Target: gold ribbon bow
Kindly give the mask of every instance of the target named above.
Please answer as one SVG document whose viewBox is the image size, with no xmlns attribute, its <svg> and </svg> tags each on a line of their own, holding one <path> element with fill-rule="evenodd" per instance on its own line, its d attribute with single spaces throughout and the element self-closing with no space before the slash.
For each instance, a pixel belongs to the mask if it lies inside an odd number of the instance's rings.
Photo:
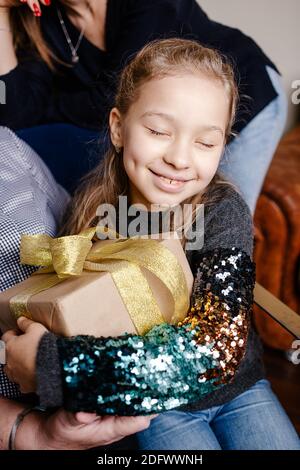
<svg viewBox="0 0 300 470">
<path fill-rule="evenodd" d="M 27 289 L 13 297 L 10 301 L 10 307 L 16 318 L 23 315 L 31 318 L 28 305 L 31 296 L 51 287 L 71 276 L 79 276 L 83 270 L 90 271 L 105 271 L 110 273 L 139 335 L 144 334 L 154 326 L 165 321 L 154 297 L 151 289 L 140 268 L 147 269 L 159 278 L 171 293 L 174 303 L 174 310 L 171 323 L 176 323 L 183 318 L 189 308 L 189 294 L 184 273 L 181 266 L 176 257 L 171 251 L 156 240 L 133 237 L 120 239 L 116 239 L 117 234 L 109 229 L 105 229 L 98 226 L 97 231 L 110 232 L 115 239 L 112 243 L 97 243 L 93 245 L 92 240 L 96 232 L 95 228 L 86 229 L 78 235 L 53 238 L 45 234 L 27 235 L 21 235 L 21 264 L 44 266 L 34 274 L 49 273 L 56 273 L 39 280 L 34 287 Z"/>
</svg>

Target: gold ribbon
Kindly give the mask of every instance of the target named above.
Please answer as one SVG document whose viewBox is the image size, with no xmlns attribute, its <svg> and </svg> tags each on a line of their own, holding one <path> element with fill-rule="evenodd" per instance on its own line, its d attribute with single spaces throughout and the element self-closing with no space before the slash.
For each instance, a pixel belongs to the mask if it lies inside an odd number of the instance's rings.
<svg viewBox="0 0 300 470">
<path fill-rule="evenodd" d="M 149 285 L 140 268 L 147 269 L 160 279 L 170 292 L 174 302 L 174 310 L 171 323 L 176 323 L 183 318 L 189 307 L 189 294 L 184 273 L 181 266 L 176 257 L 171 251 L 156 240 L 133 237 L 121 239 L 116 238 L 117 234 L 111 230 L 97 227 L 97 231 L 110 232 L 114 239 L 113 243 L 105 244 L 100 243 L 93 245 L 92 240 L 96 232 L 96 228 L 86 229 L 78 235 L 53 238 L 45 234 L 27 235 L 21 235 L 21 264 L 44 266 L 34 274 L 49 273 L 57 273 L 53 275 L 39 279 L 35 286 L 31 287 L 16 295 L 10 301 L 10 309 L 17 318 L 23 315 L 32 319 L 28 306 L 31 296 L 56 285 L 71 276 L 79 276 L 84 271 L 104 271 L 110 273 L 139 335 L 144 334 L 154 326 L 165 321 L 162 315 Z"/>
</svg>

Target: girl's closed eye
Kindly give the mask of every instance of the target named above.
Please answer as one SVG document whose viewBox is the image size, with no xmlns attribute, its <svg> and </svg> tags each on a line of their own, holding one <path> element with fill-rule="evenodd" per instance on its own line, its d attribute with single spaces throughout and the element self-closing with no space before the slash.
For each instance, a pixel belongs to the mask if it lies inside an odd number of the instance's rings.
<svg viewBox="0 0 300 470">
<path fill-rule="evenodd" d="M 153 135 L 162 136 L 167 136 L 170 135 L 165 132 L 160 132 L 150 128 L 147 128 L 149 132 Z"/>
<path fill-rule="evenodd" d="M 170 135 L 166 132 L 157 131 L 157 130 L 150 128 L 147 127 L 146 129 L 153 135 L 160 136 L 168 136 Z M 213 149 L 216 145 L 217 144 L 213 144 L 204 142 L 196 142 L 198 145 L 207 149 Z"/>
<path fill-rule="evenodd" d="M 211 149 L 215 147 L 215 144 L 212 144 L 204 142 L 197 142 L 195 143 L 202 147 L 204 147 L 208 149 Z"/>
<path fill-rule="evenodd" d="M 150 134 L 158 136 L 169 136 L 169 134 L 167 132 L 163 131 L 159 131 L 149 127 L 146 127 L 146 128 L 150 133 Z M 202 141 L 198 141 L 195 143 L 202 147 L 209 149 L 215 148 L 216 144 Z"/>
</svg>

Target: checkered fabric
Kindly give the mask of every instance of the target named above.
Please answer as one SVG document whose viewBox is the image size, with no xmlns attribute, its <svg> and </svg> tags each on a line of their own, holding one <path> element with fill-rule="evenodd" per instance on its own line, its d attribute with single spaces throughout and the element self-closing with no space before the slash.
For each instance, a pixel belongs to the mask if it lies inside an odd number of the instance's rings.
<svg viewBox="0 0 300 470">
<path fill-rule="evenodd" d="M 34 267 L 20 265 L 19 253 L 20 237 L 22 233 L 33 234 L 42 232 L 54 236 L 62 217 L 64 209 L 70 196 L 61 186 L 57 184 L 49 170 L 37 154 L 23 141 L 7 128 L 0 126 L 0 292 L 22 281 L 35 271 Z M 17 398 L 20 394 L 18 387 L 7 379 L 0 364 L 0 395 L 10 398 Z"/>
</svg>

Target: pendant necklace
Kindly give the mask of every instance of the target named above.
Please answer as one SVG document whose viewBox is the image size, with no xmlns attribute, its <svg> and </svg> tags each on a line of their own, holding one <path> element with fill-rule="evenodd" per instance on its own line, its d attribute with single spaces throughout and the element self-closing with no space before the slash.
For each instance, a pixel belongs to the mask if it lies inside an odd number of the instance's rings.
<svg viewBox="0 0 300 470">
<path fill-rule="evenodd" d="M 69 35 L 62 16 L 60 9 L 57 7 L 57 12 L 60 23 L 65 36 L 68 44 L 70 48 L 72 56 L 72 63 L 75 64 L 79 61 L 79 57 L 77 53 L 77 51 L 81 43 L 84 33 L 84 29 L 86 28 L 82 28 L 76 44 L 74 48 L 74 46 Z"/>
</svg>

